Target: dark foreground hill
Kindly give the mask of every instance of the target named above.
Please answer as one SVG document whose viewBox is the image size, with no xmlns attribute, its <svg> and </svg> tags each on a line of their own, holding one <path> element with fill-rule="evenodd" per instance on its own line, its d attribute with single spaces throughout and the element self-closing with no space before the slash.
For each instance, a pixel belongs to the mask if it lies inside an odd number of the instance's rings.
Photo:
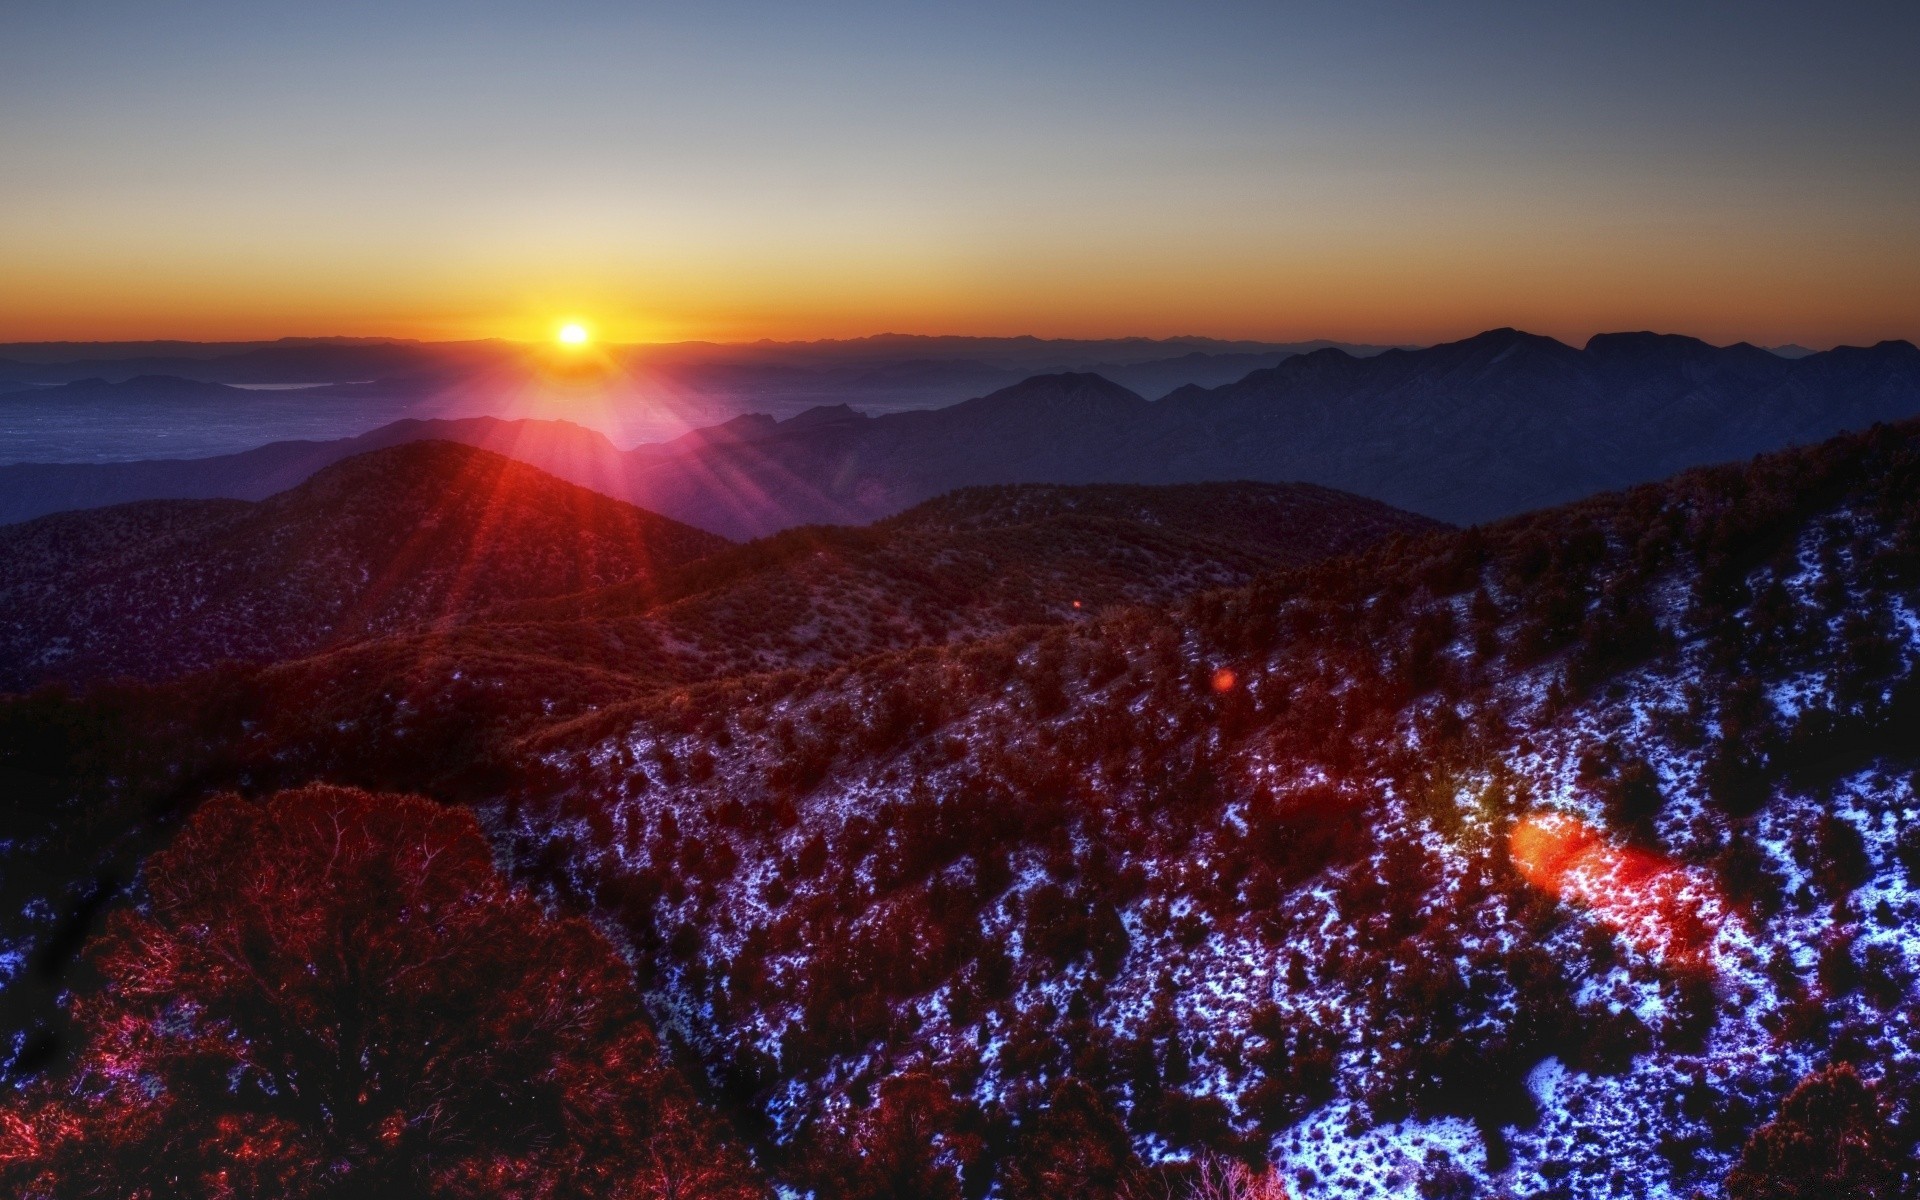
<svg viewBox="0 0 1920 1200">
<path fill-rule="evenodd" d="M 287 443 L 221 459 L 88 465 L 31 465 L 0 468 L 0 520 L 150 496 L 258 498 L 290 486 L 319 465 L 382 444 L 427 436 L 470 442 L 521 458 L 554 474 L 726 536 L 748 538 L 807 523 L 865 524 L 959 487 L 1007 483 L 1166 483 L 1240 479 L 1314 482 L 1456 523 L 1482 521 L 1666 475 L 1689 466 L 1733 460 L 1920 413 L 1920 350 L 1902 341 L 1787 358 L 1743 344 L 1721 349 L 1690 338 L 1644 334 L 1598 335 L 1583 349 L 1511 330 L 1496 330 L 1457 343 L 1357 357 L 1335 347 L 1297 355 L 1221 388 L 1183 387 L 1155 404 L 1095 374 L 1044 375 L 948 408 L 867 417 L 844 405 L 818 407 L 784 421 L 755 415 L 622 453 L 598 435 L 561 422 L 406 421 L 346 443 Z"/>
<path fill-rule="evenodd" d="M 540 641 L 558 650 L 570 638 L 580 638 L 580 656 L 609 667 L 643 645 L 678 651 L 669 678 L 691 679 L 847 663 L 883 651 L 974 640 L 1015 626 L 1090 618 L 1101 611 L 1133 605 L 1161 605 L 1209 589 L 1244 583 L 1267 572 L 1358 550 L 1386 537 L 1428 532 L 1436 523 L 1365 499 L 1306 485 L 1228 483 L 1153 487 L 1018 485 L 958 491 L 870 527 L 807 526 L 724 551 L 671 574 L 575 596 L 525 603 L 487 615 L 459 636 L 495 647 Z"/>
<path fill-rule="evenodd" d="M 252 794 L 316 780 L 415 790 L 475 808 L 513 874 L 567 912 L 592 915 L 629 955 L 649 1013 L 713 1109 L 776 1181 L 819 1196 L 1161 1196 L 1188 1155 L 1236 1155 L 1302 1197 L 1904 1195 L 1920 1127 L 1920 847 L 1911 831 L 1920 743 L 1920 425 L 1904 424 L 1463 531 L 1429 530 L 1199 596 L 799 668 L 645 686 L 479 640 L 382 638 L 304 661 L 70 696 L 51 691 L 0 703 L 0 763 L 55 819 L 15 803 L 6 911 L 28 914 L 5 934 L 23 958 L 58 959 L 38 938 L 59 898 L 84 897 L 99 852 L 229 786 Z M 1035 492 L 961 496 L 900 519 L 901 529 L 1001 535 L 1060 518 L 1142 521 L 1125 494 Z M 630 619 L 618 590 L 509 610 L 530 629 Z"/>
<path fill-rule="evenodd" d="M 0 688 L 14 690 L 43 679 L 167 678 L 226 659 L 285 659 L 356 639 L 419 629 L 494 605 L 652 577 L 726 546 L 722 539 L 565 482 L 496 454 L 443 442 L 417 442 L 374 452 L 328 467 L 295 488 L 263 501 L 152 501 L 53 516 L 0 530 Z"/>
<path fill-rule="evenodd" d="M 390 633 L 414 638 L 369 651 L 386 659 L 411 651 L 440 664 L 526 655 L 557 668 L 632 677 L 641 685 L 850 661 L 880 651 L 983 637 L 1019 624 L 1065 620 L 1128 604 L 1156 604 L 1356 549 L 1395 533 L 1425 532 L 1436 524 L 1371 501 L 1302 484 L 983 488 L 952 494 L 870 529 L 813 526 L 738 547 L 477 449 L 422 441 L 368 453 L 326 468 L 302 485 L 263 501 L 152 501 L 48 517 L 0 530 L 0 688 L 20 690 L 39 681 L 171 677 L 226 659 L 275 662 Z"/>
<path fill-rule="evenodd" d="M 584 486 L 612 483 L 596 466 L 617 459 L 618 452 L 604 436 L 569 423 L 475 418 L 409 419 L 391 423 L 359 437 L 326 441 L 285 441 L 234 454 L 195 459 L 158 459 L 113 463 L 22 463 L 0 466 L 0 525 L 50 514 L 155 499 L 263 499 L 294 487 L 328 465 L 375 450 L 419 441 L 438 440 L 477 446 L 526 462 Z M 619 489 L 604 485 L 599 489 L 612 494 Z"/>
</svg>

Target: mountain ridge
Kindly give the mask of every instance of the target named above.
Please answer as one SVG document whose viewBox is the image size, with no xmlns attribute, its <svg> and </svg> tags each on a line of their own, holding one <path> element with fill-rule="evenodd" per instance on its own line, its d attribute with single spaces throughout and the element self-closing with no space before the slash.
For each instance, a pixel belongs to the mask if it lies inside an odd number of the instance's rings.
<svg viewBox="0 0 1920 1200">
<path fill-rule="evenodd" d="M 652 575 L 723 548 L 724 540 L 566 482 L 490 451 L 438 441 L 416 441 L 380 449 L 326 466 L 293 488 L 256 502 L 229 500 L 153 501 L 46 517 L 0 530 L 0 689 L 48 680 L 125 676 L 166 678 L 229 659 L 283 658 L 366 637 L 422 628 L 508 600 L 565 593 Z"/>
<path fill-rule="evenodd" d="M 1920 412 L 1920 350 L 1901 340 L 1786 359 L 1744 345 L 1722 348 L 1677 335 L 1599 334 L 1583 349 L 1510 328 L 1451 343 L 1357 357 L 1333 347 L 1299 354 L 1218 388 L 1182 387 L 1155 402 L 1087 372 L 1042 375 L 948 407 L 862 416 L 853 407 L 815 406 L 796 420 L 751 415 L 623 452 L 553 426 L 525 423 L 511 427 L 457 422 L 383 428 L 366 438 L 400 440 L 423 431 L 500 448 L 570 480 L 732 538 L 752 537 L 808 523 L 865 524 L 957 487 L 1006 483 L 1165 483 L 1233 479 L 1321 483 L 1454 523 L 1474 523 L 1719 461 L 1730 461 Z M 0 468 L 0 520 L 167 488 L 166 495 L 259 495 L 306 464 L 351 451 L 345 442 L 328 448 L 264 447 L 260 458 L 168 466 L 151 463 Z"/>
</svg>

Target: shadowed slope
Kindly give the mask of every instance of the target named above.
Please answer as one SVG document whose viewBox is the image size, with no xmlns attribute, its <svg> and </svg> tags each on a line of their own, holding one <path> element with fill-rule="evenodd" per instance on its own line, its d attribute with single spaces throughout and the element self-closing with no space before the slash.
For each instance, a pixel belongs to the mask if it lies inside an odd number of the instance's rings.
<svg viewBox="0 0 1920 1200">
<path fill-rule="evenodd" d="M 1015 625 L 1079 619 L 1119 606 L 1165 604 L 1202 590 L 1244 583 L 1261 574 L 1359 549 L 1392 535 L 1431 532 L 1438 523 L 1357 497 L 1310 486 L 1236 483 L 1156 487 L 1017 485 L 963 490 L 866 529 L 812 525 L 727 549 L 677 570 L 582 594 L 531 601 L 496 610 L 447 637 L 476 649 L 522 651 L 614 671 L 679 680 L 843 663 L 884 651 L 982 638 Z M 442 648 L 449 661 L 464 655 Z"/>
<path fill-rule="evenodd" d="M 1082 622 L 1121 606 L 1166 604 L 1203 590 L 1247 582 L 1264 573 L 1440 528 L 1423 518 L 1318 488 L 1239 484 L 1157 488 L 1003 488 L 967 492 L 870 528 L 807 527 L 722 551 L 678 569 L 585 593 L 511 604 L 446 627 L 362 642 L 266 668 L 255 676 L 260 744 L 301 745 L 308 761 L 327 761 L 336 779 L 403 777 L 420 789 L 510 768 L 508 742 L 518 732 L 662 689 L 749 674 L 842 668 L 883 653 L 961 644 L 1022 625 Z M 1209 512 L 1243 514 L 1225 538 L 1202 532 Z M 1111 515 L 1074 513 L 1076 501 Z M 247 769 L 253 776 L 276 769 L 263 762 Z M 967 529 L 947 528 L 964 512 Z"/>
<path fill-rule="evenodd" d="M 0 686 L 18 688 L 42 678 L 82 679 L 125 674 L 159 679 L 228 659 L 281 659 L 357 638 L 415 629 L 506 601 L 577 591 L 652 575 L 718 549 L 721 539 L 570 484 L 496 454 L 441 442 L 420 442 L 366 454 L 325 469 L 301 486 L 264 501 L 158 501 L 56 516 L 0 530 Z"/>
<path fill-rule="evenodd" d="M 153 499 L 263 499 L 294 487 L 328 465 L 369 451 L 426 440 L 442 440 L 476 446 L 531 464 L 547 472 L 612 495 L 620 494 L 620 453 L 604 435 L 564 421 L 506 420 L 490 417 L 448 419 L 404 419 L 357 437 L 330 441 L 279 441 L 240 453 L 193 459 L 159 459 L 109 463 L 22 463 L 0 466 L 0 524 L 23 521 L 48 514 Z"/>
</svg>

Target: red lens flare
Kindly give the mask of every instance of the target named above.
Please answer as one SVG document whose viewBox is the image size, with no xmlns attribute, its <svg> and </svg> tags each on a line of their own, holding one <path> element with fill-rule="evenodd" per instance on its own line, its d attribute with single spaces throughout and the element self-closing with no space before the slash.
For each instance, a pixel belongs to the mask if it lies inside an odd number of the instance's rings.
<svg viewBox="0 0 1920 1200">
<path fill-rule="evenodd" d="M 1524 879 L 1561 900 L 1588 909 L 1642 954 L 1669 960 L 1693 960 L 1704 954 L 1728 917 L 1726 905 L 1712 881 L 1650 852 L 1612 844 L 1599 831 L 1569 813 L 1538 813 L 1522 818 L 1510 836 L 1510 857 Z"/>
</svg>

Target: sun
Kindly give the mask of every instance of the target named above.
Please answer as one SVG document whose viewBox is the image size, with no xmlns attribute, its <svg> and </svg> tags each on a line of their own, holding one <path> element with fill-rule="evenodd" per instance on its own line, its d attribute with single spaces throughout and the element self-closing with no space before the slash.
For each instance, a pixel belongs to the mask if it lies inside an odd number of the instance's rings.
<svg viewBox="0 0 1920 1200">
<path fill-rule="evenodd" d="M 575 322 L 570 322 L 561 326 L 557 334 L 557 338 L 562 344 L 570 346 L 583 346 L 589 341 L 589 330 L 582 324 Z"/>
</svg>

